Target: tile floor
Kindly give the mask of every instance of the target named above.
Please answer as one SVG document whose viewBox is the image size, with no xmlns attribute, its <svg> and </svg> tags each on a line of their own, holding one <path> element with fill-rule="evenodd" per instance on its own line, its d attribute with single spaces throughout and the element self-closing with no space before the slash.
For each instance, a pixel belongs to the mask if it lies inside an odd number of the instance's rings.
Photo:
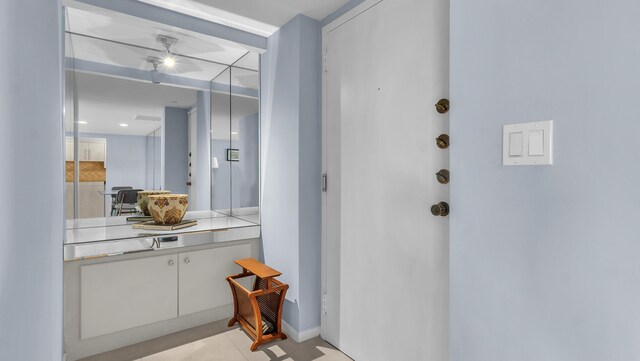
<svg viewBox="0 0 640 361">
<path fill-rule="evenodd" d="M 128 361 L 132 360 L 143 361 L 258 361 L 266 360 L 279 361 L 351 361 L 351 359 L 318 337 L 299 344 L 290 339 L 271 342 L 264 345 L 254 352 L 249 350 L 252 341 L 246 333 L 238 327 L 226 328 L 226 321 L 221 321 L 159 338 L 87 358 L 81 361 Z"/>
</svg>

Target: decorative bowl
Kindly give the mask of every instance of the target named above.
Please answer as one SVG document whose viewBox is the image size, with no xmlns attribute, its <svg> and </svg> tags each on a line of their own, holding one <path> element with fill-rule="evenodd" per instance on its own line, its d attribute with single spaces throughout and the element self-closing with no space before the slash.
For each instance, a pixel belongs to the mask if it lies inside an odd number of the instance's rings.
<svg viewBox="0 0 640 361">
<path fill-rule="evenodd" d="M 147 190 L 143 191 L 139 191 L 137 197 L 137 203 L 140 209 L 144 214 L 146 216 L 150 216 L 150 214 L 148 208 L 148 204 L 149 200 L 148 196 L 153 195 L 168 194 L 172 193 L 170 191 L 166 190 Z"/>
<path fill-rule="evenodd" d="M 181 222 L 186 212 L 188 204 L 188 195 L 184 194 L 163 194 L 159 195 L 152 195 L 148 196 L 149 200 L 148 206 L 149 212 L 156 224 L 170 225 L 177 224 Z"/>
</svg>

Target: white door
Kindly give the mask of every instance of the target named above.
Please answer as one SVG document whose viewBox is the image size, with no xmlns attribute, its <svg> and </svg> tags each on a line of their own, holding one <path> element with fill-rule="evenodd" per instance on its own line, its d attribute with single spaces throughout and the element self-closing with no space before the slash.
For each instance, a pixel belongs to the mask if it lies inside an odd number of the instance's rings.
<svg viewBox="0 0 640 361">
<path fill-rule="evenodd" d="M 239 273 L 239 267 L 232 261 L 251 257 L 251 244 L 238 245 L 184 253 L 179 254 L 180 265 L 179 272 L 179 315 L 181 316 L 218 307 L 232 304 L 233 300 L 229 285 L 226 280 L 227 276 Z"/>
<path fill-rule="evenodd" d="M 448 185 L 439 184 L 435 175 L 440 169 L 447 169 L 449 162 L 448 150 L 438 149 L 435 140 L 441 133 L 448 133 L 448 116 L 437 113 L 434 106 L 439 99 L 448 97 L 448 51 L 449 2 L 438 0 L 386 0 L 367 1 L 323 30 L 327 69 L 324 74 L 325 120 L 324 159 L 328 182 L 324 198 L 323 271 L 324 312 L 322 318 L 322 336 L 357 361 L 419 360 L 440 361 L 448 359 L 448 217 L 435 217 L 430 211 L 432 205 L 449 199 Z"/>
</svg>

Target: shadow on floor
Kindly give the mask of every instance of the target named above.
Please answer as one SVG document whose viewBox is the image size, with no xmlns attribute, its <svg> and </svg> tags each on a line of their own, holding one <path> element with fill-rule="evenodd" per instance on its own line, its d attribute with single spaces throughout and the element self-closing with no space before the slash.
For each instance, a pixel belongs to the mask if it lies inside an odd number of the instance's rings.
<svg viewBox="0 0 640 361">
<path fill-rule="evenodd" d="M 291 339 L 274 341 L 263 345 L 255 352 L 251 352 L 249 348 L 252 342 L 251 337 L 243 330 L 236 326 L 231 328 L 227 327 L 227 321 L 219 321 L 168 335 L 140 343 L 86 358 L 80 361 L 193 361 L 201 360 L 212 361 L 218 360 L 229 361 L 349 361 L 352 360 L 318 337 L 301 343 L 297 343 Z"/>
</svg>

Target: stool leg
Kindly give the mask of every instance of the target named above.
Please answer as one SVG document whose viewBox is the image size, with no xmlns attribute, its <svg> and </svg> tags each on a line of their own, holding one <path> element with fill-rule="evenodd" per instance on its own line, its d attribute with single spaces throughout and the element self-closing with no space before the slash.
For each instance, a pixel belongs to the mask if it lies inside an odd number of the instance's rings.
<svg viewBox="0 0 640 361">
<path fill-rule="evenodd" d="M 260 344 L 260 341 L 257 340 L 253 342 L 250 348 L 250 349 L 252 352 L 256 351 Z"/>
</svg>

